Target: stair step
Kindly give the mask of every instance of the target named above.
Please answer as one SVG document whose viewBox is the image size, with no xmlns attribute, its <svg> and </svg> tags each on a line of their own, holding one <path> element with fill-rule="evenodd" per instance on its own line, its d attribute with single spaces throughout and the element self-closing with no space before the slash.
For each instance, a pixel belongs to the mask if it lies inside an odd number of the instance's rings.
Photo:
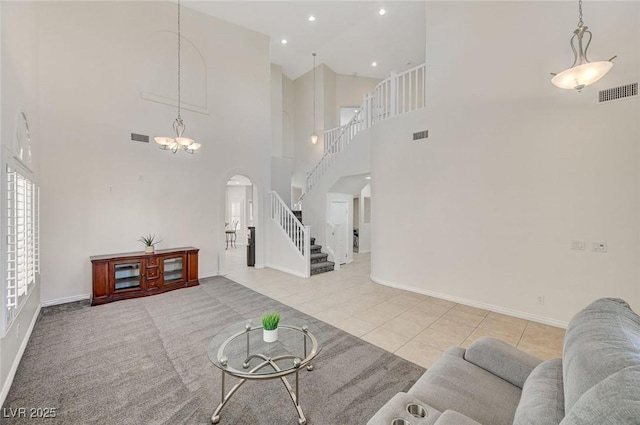
<svg viewBox="0 0 640 425">
<path fill-rule="evenodd" d="M 315 241 L 316 239 L 315 237 L 311 237 L 310 240 L 310 245 L 315 245 Z"/>
<path fill-rule="evenodd" d="M 329 254 L 323 253 L 312 253 L 310 256 L 310 260 L 311 264 L 318 263 L 322 263 L 327 261 L 328 255 Z"/>
<path fill-rule="evenodd" d="M 310 274 L 313 275 L 326 272 L 333 271 L 334 269 L 334 265 L 335 263 L 330 261 L 326 261 L 324 262 L 311 264 Z"/>
<path fill-rule="evenodd" d="M 314 245 L 316 244 L 310 246 L 310 248 L 311 254 L 320 253 L 321 253 L 321 250 L 322 246 L 320 245 Z"/>
</svg>

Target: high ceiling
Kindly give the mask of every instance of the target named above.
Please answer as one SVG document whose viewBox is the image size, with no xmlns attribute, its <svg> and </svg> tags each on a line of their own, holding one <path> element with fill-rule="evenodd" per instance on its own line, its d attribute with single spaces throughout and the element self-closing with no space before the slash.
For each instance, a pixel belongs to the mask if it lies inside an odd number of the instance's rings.
<svg viewBox="0 0 640 425">
<path fill-rule="evenodd" d="M 271 62 L 283 66 L 283 73 L 294 80 L 312 68 L 312 53 L 317 53 L 316 64 L 324 63 L 336 72 L 341 74 L 371 77 L 382 79 L 388 77 L 391 71 L 400 72 L 423 63 L 425 58 L 425 1 L 311 1 L 301 0 L 279 1 L 216 1 L 186 0 L 182 5 L 267 35 L 271 38 Z M 387 11 L 383 16 L 378 13 L 381 7 Z M 310 14 L 317 19 L 313 22 L 308 21 Z M 282 44 L 281 39 L 286 39 L 288 44 Z M 376 67 L 370 65 L 375 61 Z"/>
</svg>

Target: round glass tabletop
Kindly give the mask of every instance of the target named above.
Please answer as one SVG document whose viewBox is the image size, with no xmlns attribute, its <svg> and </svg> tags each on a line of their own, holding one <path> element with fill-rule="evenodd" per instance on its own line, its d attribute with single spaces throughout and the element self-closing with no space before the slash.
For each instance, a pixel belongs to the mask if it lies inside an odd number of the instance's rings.
<svg viewBox="0 0 640 425">
<path fill-rule="evenodd" d="M 307 365 L 313 360 L 320 350 L 316 337 L 309 331 L 306 325 L 298 326 L 283 324 L 278 325 L 278 339 L 274 342 L 264 342 L 263 337 L 263 329 L 260 319 L 252 319 L 236 323 L 227 327 L 213 337 L 208 347 L 208 357 L 215 366 L 234 376 L 249 379 L 271 379 L 287 375 Z"/>
</svg>

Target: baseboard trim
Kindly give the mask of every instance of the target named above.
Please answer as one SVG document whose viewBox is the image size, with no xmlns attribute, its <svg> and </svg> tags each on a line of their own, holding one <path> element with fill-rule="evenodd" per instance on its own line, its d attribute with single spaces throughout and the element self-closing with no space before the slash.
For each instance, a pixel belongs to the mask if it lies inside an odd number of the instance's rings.
<svg viewBox="0 0 640 425">
<path fill-rule="evenodd" d="M 220 275 L 218 272 L 207 272 L 209 273 L 204 273 L 199 275 L 198 278 L 201 279 L 212 277 L 214 277 Z"/>
<path fill-rule="evenodd" d="M 7 396 L 14 379 L 18 367 L 27 345 L 29 341 L 36 322 L 39 316 L 41 309 L 41 304 L 39 304 L 27 330 L 16 357 L 10 369 L 0 394 L 0 406 L 4 405 Z"/>
<path fill-rule="evenodd" d="M 91 294 L 81 294 L 79 295 L 55 299 L 41 302 L 40 305 L 41 307 L 45 307 L 62 304 L 90 299 L 91 299 Z"/>
<path fill-rule="evenodd" d="M 267 267 L 286 273 L 293 275 L 298 277 L 305 278 L 304 273 L 301 273 L 285 267 L 281 267 L 270 264 L 267 264 Z"/>
<path fill-rule="evenodd" d="M 409 291 L 450 301 L 461 304 L 511 316 L 531 321 L 549 325 L 566 329 L 568 325 L 568 322 L 561 321 L 540 316 L 491 304 L 481 302 L 447 294 L 414 287 L 393 282 L 378 278 L 370 273 L 370 279 L 375 282 L 386 286 Z"/>
</svg>

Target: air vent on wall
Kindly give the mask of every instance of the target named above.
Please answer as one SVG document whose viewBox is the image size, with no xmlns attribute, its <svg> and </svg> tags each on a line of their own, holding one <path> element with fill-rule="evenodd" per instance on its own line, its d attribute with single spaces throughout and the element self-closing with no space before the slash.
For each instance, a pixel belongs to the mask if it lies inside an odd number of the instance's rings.
<svg viewBox="0 0 640 425">
<path fill-rule="evenodd" d="M 414 141 L 422 139 L 428 138 L 428 130 L 426 130 L 422 131 L 413 133 L 413 139 Z"/>
<path fill-rule="evenodd" d="M 140 142 L 149 143 L 149 136 L 145 135 L 138 134 L 134 133 L 131 133 L 131 140 L 134 141 Z"/>
<path fill-rule="evenodd" d="M 638 82 L 617 87 L 599 91 L 599 102 L 605 102 L 638 95 Z"/>
</svg>

